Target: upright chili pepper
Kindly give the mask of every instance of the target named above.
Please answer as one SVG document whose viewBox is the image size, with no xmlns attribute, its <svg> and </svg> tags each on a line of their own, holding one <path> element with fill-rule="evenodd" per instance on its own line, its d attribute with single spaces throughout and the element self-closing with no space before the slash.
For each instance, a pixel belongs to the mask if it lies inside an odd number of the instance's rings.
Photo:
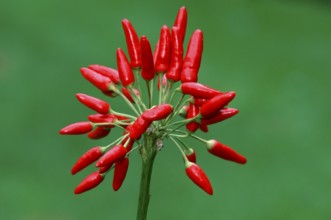
<svg viewBox="0 0 331 220">
<path fill-rule="evenodd" d="M 203 35 L 202 31 L 198 29 L 192 35 L 189 42 L 188 47 L 185 58 L 184 57 L 182 68 L 181 77 L 181 81 L 184 82 L 197 82 L 198 78 L 198 73 L 200 66 L 203 48 Z"/>
<path fill-rule="evenodd" d="M 103 181 L 104 177 L 103 175 L 98 172 L 93 172 L 88 176 L 78 185 L 74 191 L 75 194 L 80 194 L 91 189 L 95 188 L 97 186 Z"/>
<path fill-rule="evenodd" d="M 169 104 L 163 104 L 156 106 L 150 109 L 145 111 L 142 115 L 143 119 L 151 121 L 155 121 L 164 119 L 165 118 L 171 114 L 173 109 L 171 105 Z"/>
<path fill-rule="evenodd" d="M 99 126 L 92 131 L 88 133 L 88 137 L 91 139 L 99 139 L 105 137 L 110 133 L 111 129 L 107 127 L 101 126 Z"/>
<path fill-rule="evenodd" d="M 100 74 L 109 78 L 113 83 L 117 84 L 121 83 L 120 82 L 118 71 L 109 67 L 104 66 L 95 64 L 91 65 L 89 65 L 88 68 Z"/>
<path fill-rule="evenodd" d="M 155 75 L 154 66 L 153 56 L 151 48 L 150 43 L 145 35 L 143 35 L 140 39 L 141 57 L 142 62 L 142 66 L 141 75 L 144 80 L 148 81 L 153 79 Z"/>
<path fill-rule="evenodd" d="M 63 128 L 59 131 L 60 134 L 65 135 L 75 135 L 84 134 L 89 132 L 93 129 L 93 125 L 89 122 L 78 122 L 71 124 Z"/>
<path fill-rule="evenodd" d="M 126 157 L 116 162 L 115 165 L 114 175 L 113 182 L 112 186 L 114 191 L 115 191 L 119 190 L 123 183 L 125 179 L 128 169 L 129 163 L 129 159 Z"/>
<path fill-rule="evenodd" d="M 183 59 L 183 46 L 182 41 L 180 36 L 180 32 L 178 28 L 177 27 L 173 27 L 172 30 L 172 42 L 171 59 L 170 66 L 167 72 L 166 73 L 166 77 L 174 82 L 176 82 L 180 80 L 181 78 L 181 71 Z"/>
<path fill-rule="evenodd" d="M 228 92 L 218 95 L 204 103 L 201 107 L 200 110 L 201 116 L 206 118 L 214 116 L 224 107 L 235 97 L 236 93 L 234 92 Z"/>
<path fill-rule="evenodd" d="M 80 71 L 84 78 L 90 82 L 99 89 L 103 92 L 108 93 L 106 92 L 110 92 L 110 91 L 109 87 L 112 82 L 111 81 L 109 78 L 102 75 L 90 69 L 86 68 L 81 68 Z"/>
<path fill-rule="evenodd" d="M 187 11 L 185 7 L 181 7 L 178 12 L 176 18 L 175 23 L 174 21 L 174 26 L 178 28 L 180 33 L 181 39 L 182 44 L 183 42 L 185 37 L 187 22 Z"/>
<path fill-rule="evenodd" d="M 132 140 L 136 140 L 141 138 L 142 134 L 145 132 L 152 122 L 153 121 L 146 120 L 140 115 L 134 122 L 131 127 L 129 136 Z"/>
<path fill-rule="evenodd" d="M 196 105 L 192 103 L 190 103 L 189 110 L 188 109 L 187 119 L 189 119 L 193 118 L 199 114 L 199 107 Z M 190 132 L 195 132 L 199 127 L 199 123 L 195 121 L 193 121 L 186 124 L 186 129 Z"/>
<path fill-rule="evenodd" d="M 122 25 L 124 32 L 126 40 L 128 51 L 130 57 L 130 61 L 131 67 L 136 68 L 142 67 L 141 66 L 141 55 L 140 50 L 139 39 L 137 34 L 135 30 L 132 25 L 128 19 L 124 19 L 123 21 L 122 19 Z"/>
<path fill-rule="evenodd" d="M 102 167 L 113 163 L 125 157 L 127 152 L 126 148 L 122 145 L 116 145 L 108 151 L 97 161 L 96 166 L 98 167 Z"/>
<path fill-rule="evenodd" d="M 203 124 L 208 125 L 217 123 L 227 119 L 235 115 L 239 112 L 237 109 L 233 108 L 223 108 L 225 109 L 221 109 L 215 116 L 208 118 L 201 118 L 201 124 Z"/>
<path fill-rule="evenodd" d="M 160 38 L 158 42 L 157 48 L 157 52 L 155 55 L 155 71 L 161 73 L 159 72 L 163 72 L 163 73 L 167 71 L 169 66 L 171 53 L 171 36 L 169 28 L 165 25 L 163 26 L 162 27 L 160 33 Z"/>
<path fill-rule="evenodd" d="M 199 83 L 193 82 L 185 82 L 187 83 L 182 83 L 182 85 L 180 87 L 182 93 L 185 94 L 193 96 L 195 98 L 199 98 L 208 99 L 212 98 L 217 95 L 221 94 L 223 93 L 219 91 L 204 85 Z"/>
<path fill-rule="evenodd" d="M 97 98 L 85 94 L 79 93 L 77 93 L 76 96 L 79 101 L 86 106 L 91 109 L 101 114 L 105 114 L 109 113 L 110 107 L 110 105 L 106 102 Z"/>
<path fill-rule="evenodd" d="M 187 161 L 186 163 L 185 161 L 186 170 L 185 168 L 186 173 L 188 176 L 193 182 L 211 196 L 213 194 L 213 190 L 209 180 L 207 176 L 204 172 L 197 164 Z"/>
<path fill-rule="evenodd" d="M 72 168 L 71 172 L 72 174 L 73 175 L 77 173 L 97 160 L 103 155 L 104 151 L 105 150 L 101 147 L 97 146 L 92 148 L 82 155 L 77 161 Z"/>
<path fill-rule="evenodd" d="M 126 87 L 133 84 L 134 82 L 134 75 L 130 65 L 122 49 L 118 48 L 116 53 L 117 63 L 119 75 L 121 81 L 123 86 Z"/>
<path fill-rule="evenodd" d="M 214 155 L 223 159 L 235 162 L 241 164 L 245 164 L 247 161 L 247 159 L 243 156 L 238 153 L 229 147 L 215 140 L 209 140 L 207 143 L 207 148 L 210 153 Z"/>
</svg>

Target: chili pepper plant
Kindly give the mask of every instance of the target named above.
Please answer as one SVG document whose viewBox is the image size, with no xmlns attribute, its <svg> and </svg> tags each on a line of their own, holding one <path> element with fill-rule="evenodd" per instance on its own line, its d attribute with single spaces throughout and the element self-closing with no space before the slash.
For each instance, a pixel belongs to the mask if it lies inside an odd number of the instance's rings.
<svg viewBox="0 0 331 220">
<path fill-rule="evenodd" d="M 187 9 L 183 6 L 179 10 L 172 27 L 162 26 L 159 39 L 153 51 L 147 36 L 143 35 L 139 38 L 138 34 L 129 20 L 123 19 L 122 25 L 127 46 L 128 55 L 119 47 L 116 52 L 117 68 L 103 65 L 93 64 L 80 69 L 82 76 L 104 94 L 110 101 L 117 97 L 123 99 L 130 111 L 120 112 L 104 100 L 81 93 L 76 94 L 78 101 L 95 112 L 87 117 L 86 121 L 77 122 L 60 129 L 60 135 L 72 135 L 85 134 L 92 139 L 109 138 L 109 144 L 105 146 L 95 146 L 82 155 L 73 166 L 71 172 L 74 175 L 95 162 L 96 171 L 87 176 L 74 190 L 75 194 L 83 193 L 96 187 L 109 175 L 113 175 L 112 186 L 115 192 L 120 189 L 125 179 L 129 164 L 130 154 L 139 153 L 142 160 L 139 201 L 137 215 L 138 220 L 146 219 L 150 193 L 150 183 L 154 159 L 163 147 L 167 138 L 169 147 L 177 148 L 183 159 L 183 167 L 189 179 L 209 195 L 213 195 L 213 188 L 207 176 L 203 170 L 196 162 L 196 154 L 194 149 L 185 142 L 187 138 L 196 139 L 209 153 L 222 159 L 242 164 L 246 164 L 246 158 L 228 146 L 214 139 L 205 139 L 195 134 L 198 129 L 207 133 L 212 125 L 232 117 L 238 113 L 237 109 L 228 107 L 229 103 L 235 98 L 236 93 L 232 91 L 222 91 L 207 86 L 198 82 L 198 75 L 203 49 L 203 32 L 197 28 L 190 36 L 186 52 L 184 52 L 183 45 L 186 33 L 187 19 Z M 112 129 L 121 129 L 123 134 L 119 137 L 115 138 L 110 135 Z"/>
</svg>

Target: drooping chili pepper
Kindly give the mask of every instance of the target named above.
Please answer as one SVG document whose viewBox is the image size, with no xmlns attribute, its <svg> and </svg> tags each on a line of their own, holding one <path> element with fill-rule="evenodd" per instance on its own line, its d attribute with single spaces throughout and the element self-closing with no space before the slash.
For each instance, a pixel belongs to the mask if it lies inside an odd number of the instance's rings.
<svg viewBox="0 0 331 220">
<path fill-rule="evenodd" d="M 105 150 L 101 147 L 97 146 L 92 148 L 83 154 L 77 161 L 74 165 L 71 170 L 72 176 L 85 168 L 97 160 L 103 155 L 104 151 Z"/>
<path fill-rule="evenodd" d="M 83 104 L 89 108 L 101 114 L 105 114 L 109 113 L 110 107 L 110 105 L 106 102 L 102 100 L 85 94 L 79 93 L 77 93 L 76 96 L 77 99 Z"/>
<path fill-rule="evenodd" d="M 130 91 L 125 87 L 122 87 L 122 92 L 125 96 L 131 103 L 135 103 Z M 133 89 L 136 95 L 137 96 L 139 97 L 140 96 L 140 92 L 136 89 L 135 88 Z"/>
<path fill-rule="evenodd" d="M 157 47 L 157 52 L 155 55 L 155 71 L 159 73 L 164 73 L 168 70 L 170 61 L 171 51 L 171 34 L 169 28 L 165 25 L 163 25 L 160 32 L 160 36 Z"/>
<path fill-rule="evenodd" d="M 203 48 L 203 35 L 202 31 L 198 29 L 192 35 L 189 42 L 187 51 L 185 57 L 183 61 L 181 76 L 181 81 L 184 82 L 197 82 L 198 78 L 198 73 L 200 66 Z"/>
<path fill-rule="evenodd" d="M 206 102 L 201 106 L 200 111 L 201 116 L 206 118 L 214 116 L 224 107 L 235 97 L 236 93 L 234 92 L 227 92 L 216 96 L 212 98 Z"/>
<path fill-rule="evenodd" d="M 118 48 L 117 51 L 116 55 L 117 61 L 118 70 L 120 79 L 123 86 L 126 87 L 133 84 L 134 82 L 134 75 L 130 65 L 127 59 L 125 54 L 121 48 Z"/>
<path fill-rule="evenodd" d="M 188 113 L 186 118 L 189 119 L 190 119 L 198 115 L 199 113 L 199 107 L 196 105 L 192 103 L 190 103 Z M 199 123 L 195 121 L 193 121 L 186 124 L 186 129 L 190 132 L 195 132 L 199 127 Z"/>
<path fill-rule="evenodd" d="M 113 163 L 125 157 L 125 156 L 127 152 L 126 148 L 122 145 L 116 145 L 108 151 L 97 161 L 96 166 L 98 167 L 102 167 Z"/>
<path fill-rule="evenodd" d="M 111 81 L 109 78 L 102 75 L 90 69 L 86 68 L 81 68 L 80 71 L 84 78 L 90 82 L 99 89 L 103 92 L 107 93 L 108 92 L 109 94 L 110 90 L 109 87 L 112 82 Z"/>
<path fill-rule="evenodd" d="M 144 34 L 140 39 L 140 43 L 141 53 L 142 64 L 141 75 L 144 80 L 149 81 L 153 79 L 155 75 L 154 65 L 153 56 L 149 40 L 147 38 Z"/>
<path fill-rule="evenodd" d="M 166 77 L 174 82 L 176 82 L 180 80 L 181 78 L 181 71 L 183 59 L 183 46 L 182 41 L 180 35 L 179 29 L 177 27 L 173 27 L 172 30 L 172 41 L 171 60 L 170 65 L 168 70 L 166 73 Z"/>
<path fill-rule="evenodd" d="M 196 163 L 196 154 L 193 148 L 188 148 L 190 149 L 184 150 L 184 152 L 188 160 L 193 163 Z"/>
<path fill-rule="evenodd" d="M 59 131 L 60 134 L 65 135 L 75 135 L 84 134 L 89 132 L 93 129 L 93 125 L 89 122 L 78 122 L 71 124 L 63 128 Z"/>
<path fill-rule="evenodd" d="M 207 193 L 210 195 L 214 194 L 213 193 L 213 190 L 210 182 L 207 176 L 204 172 L 197 164 L 187 161 L 185 164 L 186 170 L 185 168 L 186 173 L 188 176 L 193 182 Z"/>
<path fill-rule="evenodd" d="M 132 140 L 136 140 L 141 138 L 142 134 L 145 132 L 152 122 L 152 121 L 145 120 L 141 115 L 134 121 L 134 122 L 131 127 L 129 136 Z"/>
<path fill-rule="evenodd" d="M 103 175 L 98 172 L 94 172 L 89 175 L 78 185 L 74 191 L 75 194 L 80 194 L 84 192 L 94 188 L 100 184 L 103 181 L 104 177 Z"/>
<path fill-rule="evenodd" d="M 150 109 L 145 111 L 142 115 L 143 119 L 151 121 L 155 121 L 164 119 L 165 118 L 171 114 L 173 109 L 171 105 L 169 104 L 163 104 L 156 106 Z"/>
<path fill-rule="evenodd" d="M 199 83 L 191 82 L 185 82 L 187 83 L 183 83 L 180 88 L 182 93 L 185 94 L 193 96 L 195 98 L 201 98 L 208 99 L 212 98 L 217 95 L 221 94 L 223 93 L 219 91 L 204 85 Z"/>
<path fill-rule="evenodd" d="M 187 22 L 187 11 L 185 7 L 181 7 L 178 12 L 176 18 L 175 23 L 174 21 L 174 26 L 178 28 L 180 33 L 181 39 L 182 44 L 183 42 L 185 37 Z"/>
<path fill-rule="evenodd" d="M 239 112 L 237 109 L 233 108 L 223 108 L 225 109 L 221 109 L 215 116 L 208 118 L 201 118 L 201 124 L 203 124 L 208 125 L 217 123 L 227 119 L 235 115 Z"/>
<path fill-rule="evenodd" d="M 207 143 L 207 148 L 210 153 L 214 155 L 223 159 L 235 162 L 241 164 L 245 164 L 247 161 L 247 159 L 228 146 L 225 145 L 215 140 L 209 140 Z"/>
<path fill-rule="evenodd" d="M 142 67 L 141 66 L 141 55 L 140 50 L 139 39 L 137 34 L 135 30 L 132 25 L 128 19 L 124 19 L 123 21 L 122 19 L 122 25 L 124 32 L 126 40 L 127 47 L 130 58 L 130 63 L 131 67 L 136 68 Z"/>
<path fill-rule="evenodd" d="M 92 64 L 94 65 L 89 65 L 88 68 L 104 76 L 109 78 L 113 83 L 117 84 L 121 83 L 120 82 L 118 71 L 112 68 L 96 64 Z"/>
<path fill-rule="evenodd" d="M 110 133 L 111 129 L 107 127 L 99 126 L 92 131 L 88 133 L 88 137 L 91 139 L 99 139 L 105 137 Z"/>
<path fill-rule="evenodd" d="M 114 115 L 110 114 L 103 115 L 101 114 L 93 114 L 88 116 L 89 121 L 93 122 L 94 123 L 114 123 L 116 118 Z M 111 128 L 112 128 L 115 126 L 111 124 L 107 125 L 102 125 L 102 127 Z"/>
<path fill-rule="evenodd" d="M 129 164 L 129 159 L 126 157 L 120 160 L 115 163 L 114 175 L 113 182 L 112 186 L 114 191 L 115 191 L 119 190 L 123 183 L 125 179 L 127 172 Z"/>
</svg>

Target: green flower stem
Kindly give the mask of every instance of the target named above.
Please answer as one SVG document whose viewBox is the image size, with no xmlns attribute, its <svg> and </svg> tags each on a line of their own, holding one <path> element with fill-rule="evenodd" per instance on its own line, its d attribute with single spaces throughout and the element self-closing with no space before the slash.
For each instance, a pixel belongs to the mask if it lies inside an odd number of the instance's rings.
<svg viewBox="0 0 331 220">
<path fill-rule="evenodd" d="M 137 216 L 137 220 L 146 220 L 147 216 L 148 207 L 150 196 L 150 184 L 153 166 L 154 160 L 157 153 L 156 147 L 155 144 L 156 136 L 154 135 L 149 136 L 145 135 L 144 142 L 140 150 L 142 158 L 142 169 L 140 185 L 139 201 L 138 206 Z"/>
</svg>

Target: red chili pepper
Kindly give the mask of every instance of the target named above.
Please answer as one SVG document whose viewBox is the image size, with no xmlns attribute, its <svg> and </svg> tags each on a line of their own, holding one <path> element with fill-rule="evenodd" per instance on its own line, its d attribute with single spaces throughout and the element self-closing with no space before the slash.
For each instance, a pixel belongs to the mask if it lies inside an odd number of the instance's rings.
<svg viewBox="0 0 331 220">
<path fill-rule="evenodd" d="M 185 58 L 184 57 L 182 68 L 181 77 L 181 81 L 184 82 L 197 82 L 198 77 L 198 73 L 200 66 L 203 48 L 203 35 L 202 31 L 198 29 L 192 35 L 189 42 L 188 47 Z"/>
<path fill-rule="evenodd" d="M 241 164 L 245 164 L 247 161 L 247 159 L 243 156 L 238 153 L 229 147 L 215 140 L 209 140 L 207 143 L 207 148 L 210 153 L 223 159 L 235 162 Z"/>
<path fill-rule="evenodd" d="M 129 136 L 132 140 L 136 140 L 141 138 L 142 134 L 145 132 L 152 122 L 153 121 L 150 121 L 143 119 L 144 118 L 140 115 L 134 122 L 131 127 Z"/>
<path fill-rule="evenodd" d="M 134 75 L 130 65 L 125 55 L 125 54 L 121 48 L 118 48 L 117 51 L 116 55 L 117 59 L 117 63 L 119 75 L 121 81 L 123 86 L 126 87 L 133 84 L 134 82 Z"/>
<path fill-rule="evenodd" d="M 201 98 L 208 99 L 212 98 L 217 95 L 222 94 L 220 91 L 214 89 L 199 83 L 191 82 L 185 82 L 187 83 L 183 83 L 180 88 L 182 93 L 185 94 L 193 96 L 195 98 Z"/>
<path fill-rule="evenodd" d="M 113 165 L 114 164 L 110 164 L 99 168 L 99 171 L 97 171 L 101 174 L 105 173 L 111 169 Z"/>
<path fill-rule="evenodd" d="M 71 172 L 72 174 L 73 175 L 77 173 L 97 160 L 103 155 L 104 151 L 101 147 L 97 146 L 92 148 L 82 155 L 77 161 L 72 168 Z"/>
<path fill-rule="evenodd" d="M 96 64 L 92 64 L 94 65 L 89 65 L 88 68 L 104 76 L 109 78 L 113 83 L 117 84 L 121 83 L 120 82 L 118 71 L 112 68 Z"/>
<path fill-rule="evenodd" d="M 125 120 L 129 120 L 129 118 L 125 117 L 125 116 L 113 114 L 117 119 L 117 120 L 121 121 Z"/>
<path fill-rule="evenodd" d="M 97 167 L 102 167 L 113 163 L 125 157 L 125 156 L 127 152 L 126 148 L 122 145 L 116 145 L 108 151 L 100 158 L 96 164 Z"/>
<path fill-rule="evenodd" d="M 184 118 L 188 117 L 187 116 L 188 110 L 189 110 L 189 106 L 185 105 L 185 107 L 184 105 L 180 111 L 179 110 L 179 115 Z"/>
<path fill-rule="evenodd" d="M 225 108 L 223 109 L 222 109 L 214 116 L 210 118 L 202 118 L 201 120 L 201 124 L 203 124 L 208 125 L 217 123 L 227 119 L 235 115 L 239 112 L 237 109 L 233 108 Z"/>
<path fill-rule="evenodd" d="M 187 117 L 185 118 L 190 119 L 194 117 L 199 114 L 199 110 L 198 106 L 191 103 L 190 104 L 187 116 Z M 199 123 L 195 121 L 193 121 L 186 124 L 187 131 L 188 130 L 190 132 L 195 132 L 199 127 Z"/>
<path fill-rule="evenodd" d="M 224 107 L 235 97 L 236 93 L 234 92 L 228 92 L 218 95 L 211 99 L 206 102 L 201 106 L 200 111 L 201 116 L 206 118 L 214 116 Z"/>
<path fill-rule="evenodd" d="M 144 35 L 140 38 L 140 42 L 141 54 L 142 64 L 141 75 L 144 80 L 148 81 L 153 79 L 155 75 L 154 66 L 153 56 L 151 48 L 150 43 L 145 35 Z"/>
<path fill-rule="evenodd" d="M 193 182 L 207 193 L 210 195 L 214 194 L 213 193 L 213 190 L 210 182 L 207 176 L 204 172 L 197 164 L 190 162 L 186 162 L 185 165 L 186 167 L 185 171 L 188 176 Z"/>
<path fill-rule="evenodd" d="M 155 56 L 155 71 L 161 73 L 159 72 L 163 72 L 163 73 L 167 71 L 169 66 L 171 53 L 171 36 L 169 28 L 165 25 L 163 26 L 162 27 L 160 33 L 160 38 L 158 42 L 157 51 L 156 55 Z"/>
<path fill-rule="evenodd" d="M 202 122 L 199 126 L 199 129 L 204 132 L 207 133 L 208 131 L 208 126 L 206 124 L 202 124 Z"/>
<path fill-rule="evenodd" d="M 92 114 L 94 115 L 89 115 L 88 117 L 89 121 L 93 122 L 94 123 L 114 123 L 114 122 L 116 118 L 114 115 L 110 114 L 103 115 L 101 114 Z M 102 127 L 112 128 L 115 126 L 111 124 L 109 125 L 103 125 Z"/>
<path fill-rule="evenodd" d="M 96 129 L 88 133 L 88 137 L 91 139 L 99 139 L 105 137 L 110 133 L 111 129 L 106 127 L 100 126 L 99 125 Z"/>
<path fill-rule="evenodd" d="M 108 113 L 110 109 L 110 105 L 106 102 L 97 98 L 84 94 L 80 93 L 77 93 L 76 96 L 79 101 L 83 104 L 89 108 L 90 108 L 95 111 L 101 114 L 106 114 Z"/>
<path fill-rule="evenodd" d="M 199 98 L 194 98 L 194 104 L 196 105 L 201 106 L 209 99 Z"/>
<path fill-rule="evenodd" d="M 86 68 L 81 68 L 80 71 L 84 78 L 90 82 L 99 89 L 103 92 L 107 93 L 107 92 L 111 91 L 109 89 L 110 84 L 112 83 L 110 79 L 90 69 Z"/>
<path fill-rule="evenodd" d="M 103 180 L 104 179 L 103 175 L 102 175 L 98 172 L 93 172 L 88 176 L 78 185 L 74 191 L 75 194 L 80 194 L 84 192 L 94 188 L 100 184 Z"/>
<path fill-rule="evenodd" d="M 128 145 L 127 143 L 126 147 L 128 153 L 132 148 L 134 143 L 134 140 L 130 139 Z M 132 125 L 128 125 L 125 130 L 123 134 L 123 135 L 128 134 L 129 134 L 131 129 Z M 129 136 L 128 136 L 120 143 L 123 145 L 125 145 L 129 138 Z"/>
<path fill-rule="evenodd" d="M 117 191 L 122 185 L 125 179 L 127 172 L 129 164 L 129 159 L 126 157 L 120 160 L 115 163 L 114 177 L 112 186 L 114 191 Z"/>
<path fill-rule="evenodd" d="M 188 150 L 184 150 L 184 152 L 188 160 L 193 163 L 196 163 L 196 154 L 194 150 L 195 149 L 189 148 Z"/>
<path fill-rule="evenodd" d="M 124 32 L 126 40 L 128 51 L 130 58 L 131 63 L 131 67 L 135 68 L 139 68 L 141 65 L 141 55 L 140 50 L 139 39 L 137 34 L 135 30 L 129 20 L 125 19 L 123 20 L 122 21 L 122 25 Z"/>
<path fill-rule="evenodd" d="M 183 59 L 183 46 L 182 41 L 180 35 L 179 29 L 177 27 L 173 27 L 172 30 L 172 42 L 171 59 L 170 66 L 166 74 L 167 79 L 169 79 L 175 82 L 179 81 L 181 78 L 181 71 Z"/>
<path fill-rule="evenodd" d="M 130 91 L 125 87 L 122 87 L 122 92 L 125 96 L 131 103 L 135 103 Z M 140 96 L 140 92 L 136 89 L 135 88 L 133 89 L 135 93 L 138 97 Z"/>
<path fill-rule="evenodd" d="M 61 129 L 59 133 L 63 135 L 75 135 L 84 134 L 90 132 L 93 128 L 92 124 L 89 122 L 77 122 L 72 124 L 71 124 Z"/>
<path fill-rule="evenodd" d="M 151 121 L 155 121 L 164 119 L 165 118 L 171 114 L 173 109 L 171 105 L 169 104 L 163 104 L 156 106 L 150 109 L 145 111 L 142 115 L 143 119 Z"/>
<path fill-rule="evenodd" d="M 174 21 L 174 26 L 178 28 L 180 32 L 181 38 L 181 42 L 183 42 L 185 37 L 187 22 L 187 11 L 185 7 L 181 7 L 178 12 L 176 18 L 175 23 Z"/>
<path fill-rule="evenodd" d="M 159 40 L 158 40 L 154 49 L 153 56 L 154 65 L 156 62 L 157 55 L 159 52 Z"/>
</svg>

